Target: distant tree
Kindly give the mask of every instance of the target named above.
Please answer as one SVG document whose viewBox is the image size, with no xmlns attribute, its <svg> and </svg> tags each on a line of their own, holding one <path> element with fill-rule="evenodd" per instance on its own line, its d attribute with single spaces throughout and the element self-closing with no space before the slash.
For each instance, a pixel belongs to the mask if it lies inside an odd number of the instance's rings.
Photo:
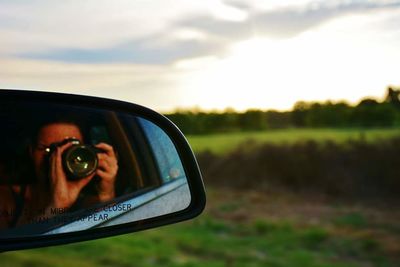
<svg viewBox="0 0 400 267">
<path fill-rule="evenodd" d="M 369 98 L 365 98 L 363 99 L 359 102 L 358 106 L 362 106 L 373 107 L 379 104 L 379 102 L 377 100 Z"/>
<path fill-rule="evenodd" d="M 306 126 L 306 114 L 310 107 L 308 103 L 303 101 L 300 101 L 295 103 L 292 113 L 292 121 L 294 126 L 298 127 L 302 127 Z"/>
<path fill-rule="evenodd" d="M 266 119 L 266 123 L 268 128 L 285 128 L 292 127 L 293 125 L 291 120 L 292 114 L 292 112 L 286 111 L 287 112 L 282 112 L 270 110 L 265 113 Z"/>
<path fill-rule="evenodd" d="M 391 87 L 388 87 L 387 92 L 386 98 L 386 102 L 388 102 L 398 107 L 400 107 L 400 96 L 399 98 L 400 93 L 400 89 L 397 89 L 397 90 Z"/>
<path fill-rule="evenodd" d="M 348 117 L 351 109 L 347 103 L 343 102 L 337 103 L 333 103 L 329 101 L 323 103 L 312 103 L 306 117 L 306 125 L 312 127 L 343 127 L 347 125 L 349 120 Z"/>
<path fill-rule="evenodd" d="M 248 110 L 244 113 L 239 115 L 239 124 L 241 129 L 244 130 L 261 130 L 267 128 L 265 112 L 264 112 L 260 110 Z"/>
<path fill-rule="evenodd" d="M 367 102 L 363 102 L 358 105 L 352 109 L 351 119 L 352 125 L 355 125 L 365 127 L 386 127 L 393 126 L 395 122 L 397 112 L 395 107 L 389 103 L 379 103 Z"/>
</svg>

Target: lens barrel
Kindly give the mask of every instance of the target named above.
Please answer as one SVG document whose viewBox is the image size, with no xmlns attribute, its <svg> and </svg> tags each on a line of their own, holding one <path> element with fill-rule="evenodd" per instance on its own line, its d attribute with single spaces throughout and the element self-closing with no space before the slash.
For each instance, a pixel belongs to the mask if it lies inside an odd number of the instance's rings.
<svg viewBox="0 0 400 267">
<path fill-rule="evenodd" d="M 86 177 L 94 173 L 98 166 L 98 159 L 96 151 L 93 147 L 86 145 L 73 145 L 67 149 L 63 154 L 63 161 L 64 169 L 67 173 L 68 179 L 73 180 L 78 180 L 82 178 Z"/>
</svg>

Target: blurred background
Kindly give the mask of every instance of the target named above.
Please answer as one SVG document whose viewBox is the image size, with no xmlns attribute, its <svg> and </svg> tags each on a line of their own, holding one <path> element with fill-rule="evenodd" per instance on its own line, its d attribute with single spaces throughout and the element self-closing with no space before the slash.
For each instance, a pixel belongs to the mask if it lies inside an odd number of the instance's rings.
<svg viewBox="0 0 400 267">
<path fill-rule="evenodd" d="M 6 253 L 0 255 L 2 266 L 203 266 L 350 266 L 400 266 L 400 260 L 400 110 L 400 78 L 398 70 L 400 59 L 400 1 L 309 1 L 243 1 L 239 0 L 175 1 L 106 1 L 98 0 L 57 2 L 42 0 L 29 2 L 0 0 L 0 88 L 64 92 L 113 98 L 144 105 L 164 114 L 177 124 L 187 137 L 198 159 L 207 190 L 208 201 L 206 209 L 199 219 L 133 234 L 63 246 Z"/>
</svg>

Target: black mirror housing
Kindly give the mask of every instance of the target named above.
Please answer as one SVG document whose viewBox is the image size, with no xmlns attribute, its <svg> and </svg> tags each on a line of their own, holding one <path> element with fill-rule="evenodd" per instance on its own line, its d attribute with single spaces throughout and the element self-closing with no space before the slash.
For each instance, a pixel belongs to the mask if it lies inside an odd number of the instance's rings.
<svg viewBox="0 0 400 267">
<path fill-rule="evenodd" d="M 86 204 L 70 213 L 52 217 L 45 223 L 21 223 L 21 216 L 15 219 L 11 228 L 0 230 L 0 251 L 8 251 L 64 244 L 113 236 L 149 229 L 190 219 L 198 215 L 203 211 L 206 201 L 205 191 L 200 171 L 194 155 L 186 139 L 179 129 L 166 117 L 146 107 L 126 102 L 96 97 L 56 93 L 16 90 L 0 90 L 0 123 L 24 123 L 21 118 L 32 119 L 27 117 L 30 112 L 20 108 L 27 104 L 34 113 L 38 106 L 48 114 L 62 106 L 64 110 L 75 110 L 74 114 L 91 122 L 95 120 L 97 124 L 92 127 L 91 132 L 102 132 L 90 138 L 96 144 L 102 138 L 113 144 L 115 154 L 119 167 L 116 185 L 115 198 L 93 204 Z M 70 161 L 80 168 L 86 167 L 85 154 L 79 154 Z M 177 189 L 181 190 L 169 198 L 173 202 L 167 202 L 159 198 Z M 100 159 L 112 152 L 103 144 L 102 151 L 96 153 Z M 8 165 L 1 160 L 7 156 L 0 155 L 0 168 L 7 169 Z M 94 222 L 93 216 L 105 216 L 106 221 Z M 118 211 L 110 209 L 114 204 L 125 208 Z M 164 201 L 164 210 L 160 210 L 159 205 L 154 201 Z M 137 205 L 137 209 L 129 210 L 129 214 L 123 209 Z M 188 196 L 183 200 L 182 191 L 185 187 Z M 165 145 L 165 149 L 158 149 L 161 140 Z M 85 194 L 91 196 L 93 189 L 88 188 Z M 9 187 L 10 183 L 3 179 L 4 188 Z M 141 180 L 137 182 L 134 173 L 139 173 Z M 86 114 L 91 114 L 93 119 L 86 119 Z M 154 203 L 146 209 L 145 203 Z M 85 195 L 82 188 L 78 196 Z M 185 200 L 185 205 L 175 206 Z M 105 118 L 103 123 L 98 117 Z M 108 135 L 101 131 L 109 131 Z M 87 178 L 95 180 L 99 178 Z M 152 215 L 140 215 L 146 213 Z M 54 222 L 57 217 L 58 223 Z M 77 206 L 76 201 L 73 207 Z M 151 209 L 152 213 L 147 212 Z"/>
</svg>

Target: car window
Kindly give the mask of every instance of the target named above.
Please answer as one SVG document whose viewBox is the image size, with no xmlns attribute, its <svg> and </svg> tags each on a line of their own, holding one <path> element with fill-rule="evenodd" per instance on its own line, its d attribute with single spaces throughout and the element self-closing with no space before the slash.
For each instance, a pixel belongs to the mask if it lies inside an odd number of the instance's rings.
<svg viewBox="0 0 400 267">
<path fill-rule="evenodd" d="M 185 177 L 185 173 L 180 159 L 177 151 L 174 145 L 171 140 L 165 132 L 161 130 L 162 129 L 149 121 L 141 118 L 137 119 L 144 130 L 147 140 L 151 147 L 155 158 L 157 162 L 157 164 L 162 181 L 164 183 L 171 181 L 175 179 Z"/>
</svg>

